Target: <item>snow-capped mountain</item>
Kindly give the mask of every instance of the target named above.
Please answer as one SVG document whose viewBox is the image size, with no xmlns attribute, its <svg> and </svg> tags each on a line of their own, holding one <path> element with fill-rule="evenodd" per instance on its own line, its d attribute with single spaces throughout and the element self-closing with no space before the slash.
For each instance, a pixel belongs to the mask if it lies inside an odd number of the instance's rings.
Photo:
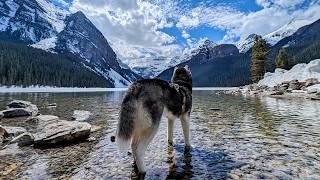
<svg viewBox="0 0 320 180">
<path fill-rule="evenodd" d="M 272 46 L 274 45 L 282 39 L 292 35 L 293 34 L 300 28 L 311 23 L 310 20 L 305 20 L 293 19 L 291 21 L 275 31 L 263 36 L 263 40 L 264 38 L 267 42 L 269 44 Z M 241 41 L 239 41 L 236 45 L 241 53 L 245 53 L 250 49 L 253 47 L 255 39 L 258 36 L 255 34 L 250 34 L 245 40 Z"/>
<path fill-rule="evenodd" d="M 145 78 L 153 78 L 157 76 L 162 72 L 167 69 L 189 60 L 195 55 L 201 53 L 201 52 L 205 52 L 213 50 L 217 45 L 217 44 L 209 40 L 205 40 L 205 41 L 196 46 L 185 51 L 181 57 L 166 57 L 148 58 L 132 59 L 124 61 L 134 72 L 141 76 Z"/>
<path fill-rule="evenodd" d="M 88 69 L 103 77 L 115 87 L 121 87 L 126 86 L 140 77 L 134 73 L 129 69 L 122 68 L 118 62 L 117 56 L 103 35 L 90 21 L 81 11 L 73 14 L 56 6 L 47 0 L 6 0 L 0 2 L 0 39 L 5 40 L 24 43 L 33 47 L 60 54 L 73 54 L 79 58 L 79 62 L 83 67 Z"/>
<path fill-rule="evenodd" d="M 244 53 L 248 51 L 249 49 L 253 47 L 255 40 L 258 35 L 254 34 L 250 34 L 245 40 L 241 41 L 239 41 L 236 45 L 240 52 Z"/>
</svg>

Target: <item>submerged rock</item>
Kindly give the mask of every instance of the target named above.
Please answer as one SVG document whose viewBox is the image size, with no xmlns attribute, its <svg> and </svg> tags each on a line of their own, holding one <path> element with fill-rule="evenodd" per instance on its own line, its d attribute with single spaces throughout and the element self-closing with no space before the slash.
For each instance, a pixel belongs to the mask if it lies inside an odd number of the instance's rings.
<svg viewBox="0 0 320 180">
<path fill-rule="evenodd" d="M 39 147 L 46 146 L 50 146 L 60 144 L 65 144 L 72 143 L 78 140 L 84 140 L 88 138 L 90 134 L 91 125 L 89 123 L 83 122 L 72 121 L 60 120 L 57 116 L 45 115 L 42 115 L 38 116 L 39 120 L 38 127 L 38 131 L 35 135 L 35 146 Z"/>
<path fill-rule="evenodd" d="M 11 118 L 25 116 L 32 116 L 33 112 L 28 109 L 24 108 L 9 108 L 11 109 L 4 110 L 0 112 L 0 114 L 2 113 L 4 118 Z"/>
<path fill-rule="evenodd" d="M 26 133 L 21 134 L 13 139 L 12 139 L 10 143 L 12 144 L 17 143 L 18 145 L 18 146 L 22 147 L 20 146 L 25 146 L 32 145 L 34 142 L 34 136 L 30 133 L 26 132 Z"/>
<path fill-rule="evenodd" d="M 76 110 L 75 110 L 73 114 L 72 119 L 79 121 L 87 121 L 91 119 L 92 119 L 92 115 L 93 115 L 90 111 Z"/>
</svg>

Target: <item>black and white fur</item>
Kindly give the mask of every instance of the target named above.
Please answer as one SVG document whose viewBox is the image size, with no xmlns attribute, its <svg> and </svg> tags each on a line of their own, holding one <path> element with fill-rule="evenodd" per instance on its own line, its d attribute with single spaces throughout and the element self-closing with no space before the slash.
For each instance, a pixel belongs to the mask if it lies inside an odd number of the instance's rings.
<svg viewBox="0 0 320 180">
<path fill-rule="evenodd" d="M 131 146 L 134 159 L 140 173 L 145 173 L 146 171 L 144 163 L 144 157 L 146 149 L 154 137 L 158 129 L 162 115 L 165 113 L 168 119 L 168 142 L 171 146 L 173 142 L 173 131 L 175 119 L 180 118 L 182 125 L 185 143 L 186 148 L 190 148 L 189 131 L 190 115 L 192 104 L 192 81 L 191 72 L 187 64 L 184 68 L 175 68 L 171 82 L 169 82 L 157 79 L 149 79 L 137 81 L 130 86 L 123 100 L 121 107 L 116 136 L 116 140 L 120 149 L 126 150 L 131 142 Z"/>
</svg>

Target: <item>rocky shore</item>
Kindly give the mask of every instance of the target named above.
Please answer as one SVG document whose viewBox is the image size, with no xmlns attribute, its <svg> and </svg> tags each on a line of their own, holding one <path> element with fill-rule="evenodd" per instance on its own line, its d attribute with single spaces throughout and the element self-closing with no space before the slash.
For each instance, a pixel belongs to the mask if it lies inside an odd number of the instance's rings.
<svg viewBox="0 0 320 180">
<path fill-rule="evenodd" d="M 320 59 L 315 60 L 307 64 L 299 64 L 295 65 L 292 69 L 288 70 L 280 69 L 276 69 L 274 73 L 267 72 L 264 76 L 264 78 L 257 83 L 241 87 L 234 90 L 225 92 L 227 94 L 240 95 L 238 94 L 254 96 L 258 95 L 267 96 L 271 96 L 287 98 L 298 98 L 298 97 L 311 99 L 312 100 L 320 100 Z"/>
<path fill-rule="evenodd" d="M 88 111 L 75 110 L 73 117 L 72 116 L 73 121 L 63 120 L 56 116 L 50 115 L 42 115 L 39 111 L 37 106 L 28 101 L 14 100 L 7 105 L 7 109 L 0 112 L 0 119 L 2 118 L 11 119 L 9 118 L 25 117 L 25 119 L 20 120 L 36 128 L 29 130 L 33 132 L 28 131 L 23 127 L 2 126 L 0 123 L 0 146 L 4 149 L 11 144 L 16 144 L 21 147 L 24 146 L 32 146 L 36 148 L 44 148 L 53 146 L 64 145 L 75 143 L 79 141 L 85 140 L 89 138 L 92 131 L 97 128 L 90 125 L 87 121 L 91 119 L 92 113 Z"/>
</svg>

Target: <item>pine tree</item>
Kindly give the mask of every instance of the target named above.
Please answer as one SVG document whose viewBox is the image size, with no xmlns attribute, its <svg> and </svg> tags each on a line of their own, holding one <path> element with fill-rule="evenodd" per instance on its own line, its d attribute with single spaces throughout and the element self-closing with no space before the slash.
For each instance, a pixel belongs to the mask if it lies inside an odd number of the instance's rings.
<svg viewBox="0 0 320 180">
<path fill-rule="evenodd" d="M 262 79 L 265 72 L 265 64 L 267 53 L 267 46 L 266 42 L 261 36 L 257 36 L 255 40 L 255 43 L 252 50 L 251 60 L 252 58 L 251 71 L 251 78 L 252 82 L 256 83 L 257 82 L 261 79 Z"/>
<path fill-rule="evenodd" d="M 283 48 L 279 50 L 278 56 L 277 56 L 275 61 L 276 63 L 277 68 L 286 69 L 288 69 L 289 68 L 288 55 L 287 51 Z"/>
</svg>

